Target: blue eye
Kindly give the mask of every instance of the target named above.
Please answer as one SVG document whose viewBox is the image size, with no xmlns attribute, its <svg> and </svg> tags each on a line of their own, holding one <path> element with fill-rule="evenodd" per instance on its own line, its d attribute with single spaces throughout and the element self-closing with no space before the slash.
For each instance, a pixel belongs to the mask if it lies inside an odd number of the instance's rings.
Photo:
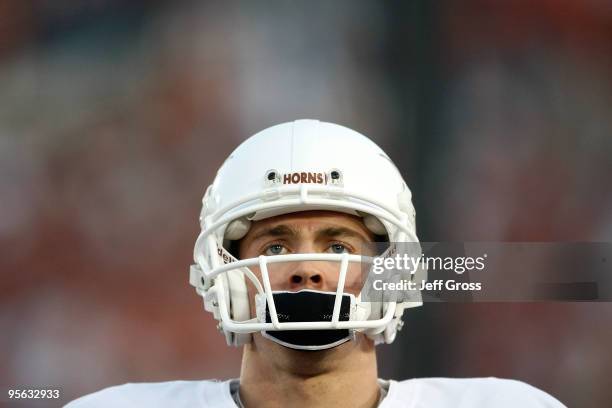
<svg viewBox="0 0 612 408">
<path fill-rule="evenodd" d="M 282 255 L 285 249 L 282 244 L 273 244 L 269 246 L 268 246 L 265 252 L 265 255 L 271 256 L 272 255 Z"/>
<path fill-rule="evenodd" d="M 332 244 L 330 247 L 331 252 L 334 253 L 338 254 L 346 252 L 348 252 L 347 248 L 344 245 L 336 243 L 337 244 Z"/>
</svg>

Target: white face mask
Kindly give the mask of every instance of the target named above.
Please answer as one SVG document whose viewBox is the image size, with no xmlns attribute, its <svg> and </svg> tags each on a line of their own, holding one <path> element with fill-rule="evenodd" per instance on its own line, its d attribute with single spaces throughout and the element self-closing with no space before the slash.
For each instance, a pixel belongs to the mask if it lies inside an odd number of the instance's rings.
<svg viewBox="0 0 612 408">
<path fill-rule="evenodd" d="M 296 322 L 331 321 L 336 296 L 336 292 L 324 292 L 312 290 L 301 290 L 297 292 L 279 291 L 273 291 L 272 294 L 279 322 Z M 333 348 L 350 340 L 354 339 L 355 332 L 351 329 L 322 329 L 318 330 L 270 330 L 261 332 L 263 336 L 279 344 L 292 349 L 313 351 Z M 352 294 L 343 294 L 341 304 L 339 321 L 348 321 L 356 300 Z M 265 296 L 256 294 L 257 316 L 260 322 L 271 322 L 270 314 Z"/>
</svg>

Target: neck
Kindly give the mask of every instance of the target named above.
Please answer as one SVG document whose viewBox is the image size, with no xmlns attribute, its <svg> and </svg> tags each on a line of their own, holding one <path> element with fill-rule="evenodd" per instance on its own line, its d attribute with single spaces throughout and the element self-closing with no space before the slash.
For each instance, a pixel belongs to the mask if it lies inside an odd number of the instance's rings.
<svg viewBox="0 0 612 408">
<path fill-rule="evenodd" d="M 343 407 L 376 407 L 379 397 L 375 349 L 372 342 L 359 334 L 355 340 L 329 350 L 311 352 L 291 350 L 263 338 L 258 334 L 254 334 L 254 340 L 244 348 L 240 380 L 240 398 L 246 408 L 283 407 L 287 406 L 298 407 L 326 406 Z"/>
</svg>

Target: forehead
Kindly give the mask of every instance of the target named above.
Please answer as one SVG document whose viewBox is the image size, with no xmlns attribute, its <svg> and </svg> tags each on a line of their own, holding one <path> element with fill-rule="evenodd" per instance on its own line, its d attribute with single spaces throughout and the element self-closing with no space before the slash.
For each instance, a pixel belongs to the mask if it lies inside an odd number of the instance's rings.
<svg viewBox="0 0 612 408">
<path fill-rule="evenodd" d="M 337 227 L 348 228 L 365 234 L 368 236 L 371 234 L 364 224 L 361 217 L 344 213 L 332 211 L 302 211 L 268 218 L 253 223 L 249 233 L 257 232 L 262 229 L 271 228 L 280 225 L 292 226 L 296 229 L 305 233 L 311 231 L 316 231 L 320 229 Z"/>
</svg>

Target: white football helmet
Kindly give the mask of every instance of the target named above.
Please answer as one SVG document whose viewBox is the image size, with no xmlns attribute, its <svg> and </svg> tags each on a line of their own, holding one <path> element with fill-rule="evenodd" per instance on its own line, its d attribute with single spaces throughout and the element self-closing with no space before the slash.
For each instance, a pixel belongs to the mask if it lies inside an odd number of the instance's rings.
<svg viewBox="0 0 612 408">
<path fill-rule="evenodd" d="M 251 222 L 278 215 L 307 210 L 331 210 L 363 217 L 364 225 L 375 234 L 387 235 L 389 242 L 418 242 L 415 229 L 415 211 L 411 201 L 411 193 L 396 167 L 385 153 L 368 138 L 343 126 L 312 120 L 300 120 L 273 126 L 258 133 L 246 140 L 228 157 L 219 170 L 213 183 L 205 192 L 200 219 L 201 231 L 194 247 L 194 263 L 190 271 L 190 282 L 204 299 L 204 309 L 213 313 L 226 337 L 228 344 L 238 346 L 249 343 L 253 331 L 347 329 L 364 333 L 378 343 L 391 343 L 402 324 L 403 309 L 422 305 L 420 297 L 404 302 L 364 302 L 359 295 L 351 303 L 350 319 L 341 322 L 338 317 L 348 262 L 362 262 L 361 255 L 323 253 L 278 255 L 238 260 L 228 252 L 230 242 L 241 239 L 248 232 Z M 267 266 L 279 262 L 307 261 L 335 261 L 340 269 L 333 315 L 328 321 L 299 322 L 279 322 L 274 304 Z M 271 322 L 250 309 L 246 279 L 252 282 L 260 297 L 269 306 Z M 261 282 L 251 270 L 251 266 L 259 266 L 261 273 Z"/>
</svg>

